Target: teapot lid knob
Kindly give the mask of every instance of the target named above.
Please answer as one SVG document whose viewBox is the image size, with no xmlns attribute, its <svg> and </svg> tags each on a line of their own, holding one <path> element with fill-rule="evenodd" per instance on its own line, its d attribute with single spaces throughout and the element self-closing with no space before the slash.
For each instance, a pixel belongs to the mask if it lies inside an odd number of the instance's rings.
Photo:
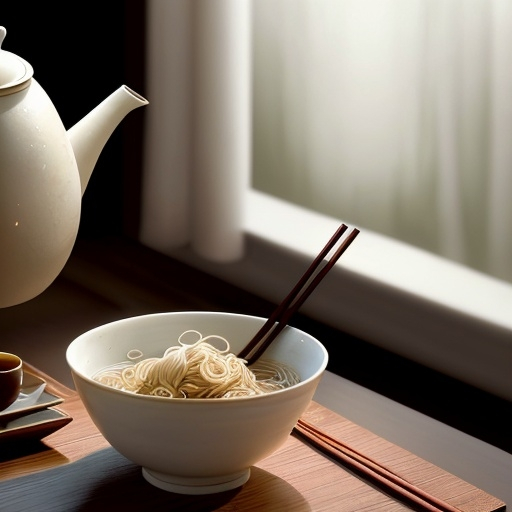
<svg viewBox="0 0 512 512">
<path fill-rule="evenodd" d="M 8 95 L 28 87 L 31 78 L 33 74 L 33 70 L 31 65 L 23 59 L 7 51 L 2 50 L 1 46 L 7 33 L 6 28 L 0 25 L 0 96 Z"/>
</svg>

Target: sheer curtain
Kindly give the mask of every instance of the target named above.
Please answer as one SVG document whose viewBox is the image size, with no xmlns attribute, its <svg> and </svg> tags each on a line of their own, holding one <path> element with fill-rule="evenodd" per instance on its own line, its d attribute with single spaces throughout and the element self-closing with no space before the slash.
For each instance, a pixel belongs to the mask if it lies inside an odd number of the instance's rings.
<svg viewBox="0 0 512 512">
<path fill-rule="evenodd" d="M 257 189 L 413 244 L 512 282 L 512 73 L 512 3 L 508 0 L 258 0 L 254 5 L 254 184 Z"/>
<path fill-rule="evenodd" d="M 255 188 L 372 230 L 413 244 L 512 282 L 512 66 L 512 0 L 203 0 L 148 1 L 148 118 L 144 173 L 142 241 L 164 252 L 189 243 L 202 255 L 217 261 L 234 261 L 243 255 L 244 197 L 251 178 Z"/>
<path fill-rule="evenodd" d="M 150 100 L 147 113 L 140 240 L 144 243 L 164 253 L 188 244 L 201 256 L 217 262 L 237 261 L 243 254 L 244 198 L 248 188 L 251 150 L 250 81 L 250 0 L 149 0 L 147 4 L 147 95 Z"/>
</svg>

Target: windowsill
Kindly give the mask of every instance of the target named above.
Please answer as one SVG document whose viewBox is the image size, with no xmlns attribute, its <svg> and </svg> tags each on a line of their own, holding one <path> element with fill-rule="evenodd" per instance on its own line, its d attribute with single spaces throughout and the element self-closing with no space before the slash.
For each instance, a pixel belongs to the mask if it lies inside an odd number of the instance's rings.
<svg viewBox="0 0 512 512">
<path fill-rule="evenodd" d="M 368 231 L 363 230 L 336 266 L 300 310 L 315 319 L 503 398 L 512 400 L 512 381 L 509 377 L 509 364 L 512 359 L 512 317 L 507 307 L 512 304 L 512 286 L 426 252 Z M 194 254 L 187 247 L 173 251 L 172 256 L 275 303 L 280 302 L 339 225 L 339 221 L 298 207 L 255 191 L 249 191 L 248 198 L 246 255 L 242 260 L 231 264 L 209 262 Z"/>
</svg>

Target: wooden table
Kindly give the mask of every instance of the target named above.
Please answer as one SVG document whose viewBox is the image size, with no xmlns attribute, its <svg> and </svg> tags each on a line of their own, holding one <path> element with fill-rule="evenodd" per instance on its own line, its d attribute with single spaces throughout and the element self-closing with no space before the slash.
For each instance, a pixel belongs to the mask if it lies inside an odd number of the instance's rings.
<svg viewBox="0 0 512 512">
<path fill-rule="evenodd" d="M 47 390 L 65 399 L 57 408 L 72 416 L 73 421 L 34 446 L 10 446 L 8 452 L 0 453 L 0 511 L 11 512 L 30 510 L 44 511 L 95 510 L 213 510 L 226 511 L 247 510 L 282 511 L 338 511 L 380 510 L 387 511 L 412 510 L 410 506 L 369 483 L 342 465 L 323 455 L 294 435 L 275 453 L 252 468 L 250 480 L 240 489 L 208 496 L 185 496 L 169 493 L 153 487 L 144 480 L 139 468 L 124 459 L 112 449 L 93 424 L 76 392 L 27 364 L 26 369 L 47 380 Z M 364 429 L 313 401 L 304 416 L 306 420 L 371 457 L 418 486 L 466 512 L 505 510 L 505 505 L 498 499 Z"/>
</svg>

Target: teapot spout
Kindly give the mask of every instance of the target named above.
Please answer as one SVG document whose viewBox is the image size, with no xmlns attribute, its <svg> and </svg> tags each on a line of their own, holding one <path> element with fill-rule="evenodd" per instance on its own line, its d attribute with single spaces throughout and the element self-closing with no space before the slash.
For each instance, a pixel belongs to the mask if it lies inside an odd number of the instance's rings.
<svg viewBox="0 0 512 512">
<path fill-rule="evenodd" d="M 133 110 L 139 107 L 147 105 L 148 101 L 128 87 L 123 85 L 109 96 L 88 114 L 71 128 L 67 132 L 75 157 L 80 175 L 81 189 L 83 195 L 100 154 L 108 139 L 124 117 Z"/>
</svg>

